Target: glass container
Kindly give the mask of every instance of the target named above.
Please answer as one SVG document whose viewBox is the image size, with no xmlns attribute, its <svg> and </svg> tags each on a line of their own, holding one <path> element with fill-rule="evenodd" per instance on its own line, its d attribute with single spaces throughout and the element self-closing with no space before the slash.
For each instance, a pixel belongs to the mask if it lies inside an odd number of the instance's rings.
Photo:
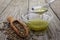
<svg viewBox="0 0 60 40">
<path fill-rule="evenodd" d="M 27 14 L 23 14 L 21 17 L 23 20 L 28 26 L 31 30 L 38 31 L 42 31 L 48 28 L 49 22 L 52 20 L 53 16 L 53 15 L 48 12 L 49 10 L 49 4 L 50 4 L 55 0 L 29 0 L 29 6 L 28 4 L 29 9 Z"/>
</svg>

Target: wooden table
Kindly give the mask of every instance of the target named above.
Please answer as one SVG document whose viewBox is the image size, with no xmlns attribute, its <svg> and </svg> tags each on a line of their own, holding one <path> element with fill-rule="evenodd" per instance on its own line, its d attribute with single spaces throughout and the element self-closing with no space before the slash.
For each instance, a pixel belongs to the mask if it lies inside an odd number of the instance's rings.
<svg viewBox="0 0 60 40">
<path fill-rule="evenodd" d="M 29 12 L 27 12 L 28 10 L 28 6 L 30 10 L 30 7 L 36 3 L 38 3 L 35 5 L 40 4 L 38 0 L 38 2 L 34 1 L 36 2 L 32 2 L 35 0 L 30 1 L 32 0 L 29 1 L 27 0 L 0 0 L 0 23 L 7 21 L 7 17 L 9 16 L 13 16 L 14 18 L 19 20 L 22 14 L 27 13 Z M 50 29 L 49 35 L 53 37 L 52 38 L 51 40 L 60 40 L 60 21 L 54 13 L 52 9 L 50 8 L 52 7 L 49 7 L 49 11 L 47 12 L 52 13 L 53 17 L 53 20 L 50 22 L 49 27 L 49 31 Z M 0 40 L 5 40 L 4 35 L 1 31 L 0 34 Z M 44 40 L 49 40 L 47 36 L 46 35 L 48 34 L 45 34 L 44 37 L 43 36 L 42 39 L 43 40 L 43 38 L 46 38 Z M 1 29 L 3 25 L 1 23 L 0 27 Z M 43 2 L 44 4 L 44 1 L 42 0 Z M 29 3 L 30 3 L 30 4 L 29 5 Z M 42 4 L 41 3 L 41 5 L 42 5 Z"/>
<path fill-rule="evenodd" d="M 58 18 L 60 21 L 60 10 L 59 12 L 60 8 L 60 0 L 55 0 L 55 2 L 51 4 L 51 7 Z"/>
</svg>

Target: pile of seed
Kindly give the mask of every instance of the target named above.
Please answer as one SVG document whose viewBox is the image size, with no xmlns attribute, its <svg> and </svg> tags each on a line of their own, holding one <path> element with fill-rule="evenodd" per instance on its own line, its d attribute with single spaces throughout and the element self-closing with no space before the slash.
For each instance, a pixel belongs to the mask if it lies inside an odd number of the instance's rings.
<svg viewBox="0 0 60 40">
<path fill-rule="evenodd" d="M 7 36 L 7 40 L 35 40 L 37 39 L 32 37 L 33 35 L 31 32 L 29 36 L 25 38 L 21 38 L 13 31 L 11 27 L 10 27 L 8 28 L 7 28 L 5 33 L 8 37 Z"/>
<path fill-rule="evenodd" d="M 15 31 L 11 28 L 9 24 L 5 24 L 5 27 L 7 27 L 7 28 L 5 29 L 5 35 L 7 35 L 7 40 L 28 40 L 28 38 L 21 38 L 15 33 Z M 7 26 L 8 26 L 8 27 Z"/>
<path fill-rule="evenodd" d="M 9 23 L 4 23 L 5 27 L 4 25 L 5 29 L 5 35 L 7 35 L 7 40 L 38 40 L 38 37 L 41 36 L 41 37 L 45 35 L 44 34 L 43 32 L 41 33 L 37 32 L 39 33 L 36 33 L 32 31 L 30 31 L 28 37 L 24 38 L 20 38 L 10 26 Z"/>
</svg>

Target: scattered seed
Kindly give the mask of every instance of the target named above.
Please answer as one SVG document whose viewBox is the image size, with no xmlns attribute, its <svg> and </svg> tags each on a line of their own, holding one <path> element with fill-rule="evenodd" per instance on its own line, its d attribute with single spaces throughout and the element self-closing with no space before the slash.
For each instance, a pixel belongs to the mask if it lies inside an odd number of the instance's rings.
<svg viewBox="0 0 60 40">
<path fill-rule="evenodd" d="M 28 35 L 29 36 L 23 39 L 23 38 L 21 38 L 12 30 L 12 28 L 10 27 L 9 23 L 4 24 L 5 27 L 7 28 L 5 29 L 5 33 L 8 37 L 7 37 L 7 40 L 38 40 L 36 38 L 33 38 L 34 34 L 36 37 L 39 38 L 39 36 L 43 36 L 45 34 L 42 32 L 42 33 L 36 33 L 32 31 L 29 32 L 30 35 Z M 22 31 L 21 34 L 23 34 L 24 35 Z M 7 26 L 7 27 L 6 26 Z M 36 35 L 37 34 L 37 35 Z"/>
</svg>

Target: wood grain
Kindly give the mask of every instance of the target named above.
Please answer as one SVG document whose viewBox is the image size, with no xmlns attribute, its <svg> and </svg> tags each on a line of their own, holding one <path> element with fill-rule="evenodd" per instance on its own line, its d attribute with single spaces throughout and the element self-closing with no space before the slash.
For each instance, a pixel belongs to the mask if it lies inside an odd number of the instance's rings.
<svg viewBox="0 0 60 40">
<path fill-rule="evenodd" d="M 12 0 L 0 0 L 0 16 L 4 10 L 5 10 Z"/>
<path fill-rule="evenodd" d="M 28 2 L 28 0 L 13 0 L 12 2 L 11 0 L 2 0 L 2 1 L 0 0 L 0 12 L 1 12 L 1 15 L 0 15 L 0 23 L 5 22 L 7 21 L 7 18 L 8 16 L 13 16 L 14 18 L 19 20 L 22 14 L 26 14 L 28 10 L 28 7 L 29 7 L 29 11 L 30 11 L 30 9 L 32 6 L 38 6 L 39 5 L 45 4 L 44 0 L 42 0 L 42 2 L 39 0 L 36 2 L 36 0 L 29 0 L 29 2 Z M 51 8 L 48 9 L 48 14 L 52 14 L 53 15 L 53 19 L 51 21 L 49 25 L 49 36 L 52 36 L 52 38 L 51 39 L 48 38 L 48 36 L 46 32 L 44 36 L 40 36 L 39 40 L 41 39 L 41 40 L 60 40 L 59 36 L 60 37 L 60 22 L 59 20 L 51 9 Z M 1 27 L 2 25 L 0 25 Z M 0 36 L 0 38 L 2 37 Z M 8 2 L 7 1 L 8 1 Z M 41 3 L 40 2 L 41 2 Z M 29 4 L 28 3 L 29 3 Z M 7 6 L 8 5 L 8 6 Z M 4 11 L 3 11 L 4 10 Z"/>
<path fill-rule="evenodd" d="M 60 0 L 55 0 L 55 2 L 50 5 L 53 10 L 55 13 L 55 14 L 59 19 L 60 21 Z"/>
</svg>

